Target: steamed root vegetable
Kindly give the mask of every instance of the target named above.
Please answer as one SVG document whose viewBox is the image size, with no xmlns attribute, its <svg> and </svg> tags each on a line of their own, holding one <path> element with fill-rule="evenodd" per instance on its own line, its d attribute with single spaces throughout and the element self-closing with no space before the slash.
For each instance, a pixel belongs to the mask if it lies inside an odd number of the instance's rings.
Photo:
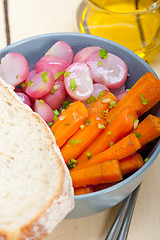
<svg viewBox="0 0 160 240">
<path fill-rule="evenodd" d="M 54 77 L 54 80 L 64 80 L 64 72 L 66 68 L 70 65 L 70 63 L 63 59 L 59 57 L 52 55 L 45 55 L 39 60 L 35 66 L 35 69 L 37 73 L 41 72 L 42 71 L 51 71 Z"/>
<path fill-rule="evenodd" d="M 88 58 L 94 54 L 100 51 L 102 48 L 98 46 L 89 46 L 91 47 L 86 47 L 82 49 L 76 53 L 73 59 L 73 62 L 83 62 L 83 63 L 87 62 Z"/>
<path fill-rule="evenodd" d="M 64 81 L 66 89 L 70 97 L 74 98 L 76 100 L 84 101 L 88 99 L 91 95 L 93 92 L 93 82 L 90 71 L 89 67 L 84 63 L 73 63 L 66 69 Z"/>
<path fill-rule="evenodd" d="M 67 97 L 67 93 L 64 85 L 64 82 L 59 80 L 57 81 L 55 81 L 55 83 L 51 91 L 46 95 L 42 98 L 52 109 L 59 109 L 61 106 L 63 102 L 66 98 Z"/>
<path fill-rule="evenodd" d="M 94 83 L 93 86 L 93 95 L 92 93 L 93 97 L 98 97 L 99 94 L 104 91 L 104 90 L 109 91 L 107 87 L 102 84 L 98 83 Z"/>
<path fill-rule="evenodd" d="M 108 162 L 102 163 L 95 165 L 90 166 L 83 169 L 80 169 L 76 171 L 71 171 L 70 174 L 72 179 L 73 187 L 77 188 L 80 187 L 85 187 L 88 185 L 96 185 L 102 183 L 111 183 L 116 182 L 122 180 L 122 174 L 120 168 L 119 163 L 117 160 L 113 160 Z"/>
<path fill-rule="evenodd" d="M 82 162 L 78 162 L 78 166 L 77 166 L 73 169 L 70 171 L 77 171 L 77 170 L 85 168 L 89 166 L 93 166 L 93 165 L 108 161 L 112 160 L 113 159 L 120 160 L 133 154 L 142 147 L 141 146 L 139 139 L 133 133 L 128 135 L 115 144 L 110 144 L 111 147 L 104 151 L 96 155 L 89 160 L 87 161 Z"/>
<path fill-rule="evenodd" d="M 66 164 L 67 164 L 70 159 L 73 158 L 77 158 L 91 143 L 102 131 L 105 127 L 105 120 L 99 115 L 95 113 L 96 114 L 93 114 L 87 118 L 84 124 L 80 126 L 79 130 L 73 135 L 71 137 L 65 144 L 61 149 L 61 152 Z"/>
<path fill-rule="evenodd" d="M 100 54 L 103 49 L 98 52 L 100 53 L 96 53 L 89 58 L 87 62 L 91 69 L 91 74 L 94 81 L 100 83 L 104 84 L 107 88 L 112 89 L 118 88 L 122 86 L 126 80 L 127 78 L 128 70 L 126 65 L 124 61 L 120 58 L 115 55 L 106 52 L 106 56 L 104 58 L 104 54 Z"/>
<path fill-rule="evenodd" d="M 84 104 L 79 101 L 75 101 L 68 106 L 66 110 L 63 110 L 60 116 L 56 122 L 51 126 L 51 129 L 54 135 L 58 146 L 61 147 L 62 147 L 69 138 L 79 129 L 80 125 L 84 124 L 84 123 L 88 116 L 88 112 Z"/>
<path fill-rule="evenodd" d="M 49 71 L 48 70 L 36 74 L 31 80 L 26 82 L 27 87 L 25 91 L 27 94 L 28 95 L 34 98 L 40 98 L 44 96 L 49 93 L 52 89 L 54 85 L 54 81 L 53 74 Z M 25 85 L 24 87 L 26 87 Z"/>
<path fill-rule="evenodd" d="M 88 187 L 84 187 L 74 188 L 74 195 L 79 195 L 86 194 L 94 192 L 93 186 L 86 186 Z"/>
<path fill-rule="evenodd" d="M 148 72 L 141 77 L 129 91 L 117 104 L 115 108 L 110 111 L 106 117 L 106 118 L 109 122 L 114 117 L 120 113 L 123 109 L 127 107 L 130 108 L 137 113 L 138 117 L 140 116 L 151 108 L 159 101 L 160 101 L 160 81 L 152 72 Z"/>
<path fill-rule="evenodd" d="M 18 53 L 10 52 L 2 59 L 1 58 L 0 71 L 0 75 L 4 81 L 5 81 L 9 84 L 15 87 L 17 86 L 27 78 L 29 73 L 29 68 L 28 63 L 25 57 L 22 55 Z"/>
<path fill-rule="evenodd" d="M 52 121 L 53 121 L 54 115 L 52 110 L 49 105 L 44 102 L 43 100 L 36 100 L 33 107 L 33 110 L 40 115 L 45 122 L 48 123 Z"/>
<path fill-rule="evenodd" d="M 108 149 L 109 148 L 111 143 L 115 143 L 114 144 L 121 140 L 121 139 L 131 132 L 134 127 L 135 122 L 137 119 L 137 115 L 130 109 L 124 109 L 121 113 L 110 122 L 103 131 L 103 132 L 98 135 L 95 139 L 86 149 L 78 158 L 78 162 L 82 162 L 87 160 L 87 153 L 89 152 L 91 156 L 92 157 Z"/>
<path fill-rule="evenodd" d="M 150 114 L 135 128 L 137 129 L 134 129 L 133 133 L 138 137 L 141 144 L 143 146 L 147 144 L 149 142 L 160 136 L 160 117 L 154 116 Z"/>
<path fill-rule="evenodd" d="M 73 51 L 69 44 L 65 43 L 67 42 L 61 41 L 56 41 L 58 42 L 54 43 L 52 47 L 47 51 L 45 55 L 53 55 L 61 58 L 65 60 L 70 63 L 72 62 L 73 58 Z"/>
<path fill-rule="evenodd" d="M 142 167 L 144 164 L 144 162 L 140 154 L 136 153 L 132 155 L 119 161 L 121 171 L 123 176 L 129 174 L 130 174 Z"/>
<path fill-rule="evenodd" d="M 22 101 L 24 103 L 28 105 L 29 106 L 31 106 L 31 102 L 29 97 L 25 94 L 22 92 L 17 92 L 17 94 Z"/>
</svg>

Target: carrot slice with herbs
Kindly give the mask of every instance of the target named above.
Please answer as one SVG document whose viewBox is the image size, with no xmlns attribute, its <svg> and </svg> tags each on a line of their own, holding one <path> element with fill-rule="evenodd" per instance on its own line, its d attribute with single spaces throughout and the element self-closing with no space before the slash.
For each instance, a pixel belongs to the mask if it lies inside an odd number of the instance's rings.
<svg viewBox="0 0 160 240">
<path fill-rule="evenodd" d="M 129 174 L 130 174 L 142 167 L 144 164 L 144 162 L 140 154 L 136 153 L 132 155 L 119 161 L 121 171 L 123 176 Z"/>
<path fill-rule="evenodd" d="M 74 133 L 78 130 L 80 125 L 84 123 L 88 116 L 88 112 L 87 109 L 83 103 L 79 101 L 78 101 L 71 103 L 65 111 L 64 109 L 60 116 L 57 120 L 51 127 L 51 129 L 54 135 L 58 146 L 61 147 Z"/>
<path fill-rule="evenodd" d="M 94 139 L 100 134 L 105 127 L 105 124 L 106 122 L 100 115 L 96 114 L 92 114 L 89 118 L 88 117 L 83 125 L 83 128 L 81 125 L 79 129 L 65 144 L 61 149 L 61 152 L 64 159 L 66 163 L 67 164 L 70 159 L 71 161 L 71 158 L 76 158 L 85 150 L 87 146 L 89 146 Z"/>
<path fill-rule="evenodd" d="M 127 108 L 120 112 L 120 114 L 113 119 L 99 135 L 89 146 L 77 159 L 79 162 L 86 161 L 88 158 L 88 156 L 86 155 L 90 154 L 91 156 L 92 157 L 106 150 L 110 147 L 110 143 L 114 142 L 115 143 L 122 139 L 124 137 L 132 131 L 137 120 L 137 114 L 130 109 Z"/>
<path fill-rule="evenodd" d="M 114 117 L 120 113 L 123 109 L 127 107 L 130 108 L 137 113 L 138 117 L 140 116 L 147 111 L 152 107 L 159 101 L 160 101 L 160 81 L 152 72 L 148 72 L 141 77 L 128 92 L 117 104 L 116 107 L 111 110 L 106 117 L 106 118 L 109 122 Z"/>
<path fill-rule="evenodd" d="M 117 160 L 113 160 L 108 162 L 102 163 L 82 169 L 78 170 L 74 172 L 71 171 L 70 174 L 72 179 L 73 187 L 77 188 L 78 187 L 85 187 L 88 185 L 96 185 L 101 183 L 105 183 L 116 182 L 122 180 L 122 174 L 120 168 L 119 163 Z"/>
</svg>

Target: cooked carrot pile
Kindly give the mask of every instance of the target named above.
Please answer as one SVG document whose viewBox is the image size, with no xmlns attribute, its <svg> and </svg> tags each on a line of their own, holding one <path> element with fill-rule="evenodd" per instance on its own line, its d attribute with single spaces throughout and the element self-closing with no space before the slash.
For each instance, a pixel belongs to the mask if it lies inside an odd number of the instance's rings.
<svg viewBox="0 0 160 240">
<path fill-rule="evenodd" d="M 58 120 L 51 127 L 66 164 L 69 167 L 74 189 L 75 189 L 75 195 L 85 194 L 111 186 L 122 180 L 124 176 L 131 174 L 143 166 L 145 161 L 137 151 L 145 145 L 160 136 L 160 117 L 154 116 L 150 114 L 140 122 L 139 117 L 160 101 L 160 80 L 154 76 L 150 71 L 140 78 L 125 96 L 117 103 L 116 97 L 108 91 L 104 91 L 102 95 L 97 100 L 90 104 L 88 109 L 79 101 L 72 103 L 67 109 L 63 111 Z"/>
</svg>

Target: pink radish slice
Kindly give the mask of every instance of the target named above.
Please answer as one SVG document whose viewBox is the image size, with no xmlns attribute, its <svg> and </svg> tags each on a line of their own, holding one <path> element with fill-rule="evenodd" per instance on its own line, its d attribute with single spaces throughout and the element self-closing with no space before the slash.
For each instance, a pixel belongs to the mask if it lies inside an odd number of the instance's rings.
<svg viewBox="0 0 160 240">
<path fill-rule="evenodd" d="M 100 51 L 100 49 L 101 49 L 103 48 L 96 46 L 92 46 L 94 47 L 87 47 L 82 49 L 78 52 L 76 53 L 73 59 L 73 62 L 86 62 L 90 56 L 91 56 L 96 53 Z"/>
<path fill-rule="evenodd" d="M 109 91 L 107 87 L 102 84 L 98 83 L 94 83 L 93 86 L 93 94 L 91 94 L 95 97 L 96 97 L 100 94 L 99 93 L 105 90 Z"/>
<path fill-rule="evenodd" d="M 128 70 L 126 65 L 124 61 L 115 55 L 108 53 L 108 55 L 106 59 L 102 59 L 99 55 L 99 53 L 96 53 L 90 57 L 87 62 L 88 65 L 90 66 L 91 70 L 92 77 L 94 81 L 100 83 L 104 84 L 107 88 L 112 89 L 118 88 L 122 86 L 126 80 L 127 78 Z"/>
<path fill-rule="evenodd" d="M 18 97 L 19 96 L 23 103 L 28 104 L 26 105 L 31 106 L 31 102 L 29 97 L 25 94 L 21 92 L 17 92 Z"/>
<path fill-rule="evenodd" d="M 119 101 L 128 93 L 125 91 L 123 92 L 118 95 L 117 96 L 117 100 Z"/>
<path fill-rule="evenodd" d="M 124 92 L 125 90 L 125 84 L 124 84 L 119 88 L 109 90 L 116 96 Z"/>
<path fill-rule="evenodd" d="M 53 93 L 48 93 L 47 95 L 42 98 L 45 102 L 46 103 L 53 109 L 59 109 L 63 102 L 66 98 L 67 97 L 67 93 L 64 85 L 64 81 L 58 81 L 60 80 L 56 81 L 54 86 L 52 90 L 50 91 Z"/>
<path fill-rule="evenodd" d="M 38 73 L 29 81 L 27 83 L 26 93 L 33 98 L 40 98 L 48 94 L 52 89 L 54 85 L 54 81 L 52 72 L 48 71 L 44 71 L 39 73 Z"/>
<path fill-rule="evenodd" d="M 52 110 L 49 105 L 44 102 L 45 101 L 40 100 L 36 100 L 33 107 L 33 111 L 34 111 L 40 115 L 46 123 L 48 123 L 52 121 L 53 121 L 53 119 L 54 115 Z"/>
<path fill-rule="evenodd" d="M 70 63 L 63 59 L 56 56 L 50 55 L 45 55 L 47 56 L 43 56 L 37 63 L 35 67 L 36 72 L 39 73 L 39 72 L 48 70 L 52 72 L 55 80 L 64 80 L 64 75 L 62 71 L 64 71 L 68 66 L 69 68 Z"/>
<path fill-rule="evenodd" d="M 17 86 L 27 78 L 29 73 L 29 66 L 27 61 L 25 57 L 22 55 L 18 53 L 10 52 L 12 53 L 8 53 L 1 61 L 0 68 L 0 75 L 4 81 L 5 81 L 9 84 L 15 87 Z"/>
<path fill-rule="evenodd" d="M 66 70 L 65 77 L 64 81 L 66 89 L 70 97 L 71 97 L 76 100 L 84 101 L 90 97 L 93 92 L 93 82 L 90 71 L 89 67 L 84 63 L 72 63 Z"/>
<path fill-rule="evenodd" d="M 45 55 L 53 55 L 61 58 L 65 60 L 70 63 L 72 62 L 73 58 L 73 51 L 69 44 L 68 44 L 65 42 L 61 41 L 57 41 L 46 53 Z"/>
<path fill-rule="evenodd" d="M 25 83 L 22 83 L 22 87 L 23 91 L 26 91 L 27 87 L 27 82 L 33 81 L 32 80 L 32 79 L 36 74 L 36 70 L 31 70 L 33 71 L 29 72 L 27 79 L 23 82 Z"/>
</svg>

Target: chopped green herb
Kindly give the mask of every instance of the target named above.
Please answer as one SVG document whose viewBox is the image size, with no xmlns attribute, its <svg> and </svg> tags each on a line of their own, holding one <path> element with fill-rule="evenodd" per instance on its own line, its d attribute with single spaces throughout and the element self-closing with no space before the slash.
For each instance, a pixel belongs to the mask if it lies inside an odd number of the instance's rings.
<svg viewBox="0 0 160 240">
<path fill-rule="evenodd" d="M 98 99 L 102 97 L 104 93 L 102 90 L 101 93 L 100 91 L 97 97 Z"/>
<path fill-rule="evenodd" d="M 146 162 L 150 159 L 148 157 L 144 159 L 144 162 Z"/>
<path fill-rule="evenodd" d="M 81 130 L 84 129 L 84 125 L 80 125 Z"/>
<path fill-rule="evenodd" d="M 68 167 L 69 169 L 73 169 L 76 165 L 77 164 L 77 160 L 73 158 L 72 157 L 70 161 L 68 161 Z"/>
<path fill-rule="evenodd" d="M 98 64 L 100 66 L 102 66 L 102 62 L 99 61 Z"/>
<path fill-rule="evenodd" d="M 139 133 L 135 132 L 135 136 L 139 138 L 142 138 L 142 135 Z"/>
<path fill-rule="evenodd" d="M 53 118 L 53 120 L 54 122 L 58 120 L 58 116 L 55 115 Z"/>
<path fill-rule="evenodd" d="M 113 133 L 110 131 L 108 131 L 107 134 L 110 135 Z"/>
<path fill-rule="evenodd" d="M 59 115 L 59 111 L 56 109 L 54 110 L 53 111 L 54 115 L 58 116 Z"/>
<path fill-rule="evenodd" d="M 89 125 L 90 125 L 90 122 L 88 117 L 85 121 L 86 124 Z"/>
<path fill-rule="evenodd" d="M 114 100 L 110 102 L 109 108 L 111 109 L 116 106 L 116 102 Z"/>
<path fill-rule="evenodd" d="M 104 110 L 102 114 L 103 117 L 104 115 L 104 117 L 108 115 L 108 110 Z"/>
<path fill-rule="evenodd" d="M 127 94 L 130 90 L 131 89 L 126 89 Z"/>
<path fill-rule="evenodd" d="M 56 85 L 55 84 L 50 92 L 50 93 L 54 94 L 55 92 L 58 88 L 58 86 Z"/>
<path fill-rule="evenodd" d="M 62 104 L 62 108 L 65 109 L 73 102 L 71 101 L 67 101 L 65 100 Z"/>
<path fill-rule="evenodd" d="M 89 152 L 87 152 L 87 158 L 90 159 L 91 159 L 91 153 Z"/>
<path fill-rule="evenodd" d="M 69 141 L 71 145 L 77 144 L 82 142 L 82 139 L 77 140 L 73 139 L 70 139 Z"/>
<path fill-rule="evenodd" d="M 102 100 L 102 103 L 107 103 L 111 102 L 111 99 L 110 98 L 106 98 Z"/>
<path fill-rule="evenodd" d="M 110 147 L 114 145 L 114 142 L 110 142 L 109 147 L 110 145 Z"/>
<path fill-rule="evenodd" d="M 143 94 L 140 95 L 140 96 L 142 100 L 142 104 L 145 105 L 147 104 L 147 99 L 145 99 Z"/>
<path fill-rule="evenodd" d="M 56 80 L 62 75 L 64 75 L 62 74 L 66 71 L 64 70 L 54 75 L 54 80 Z"/>
<path fill-rule="evenodd" d="M 50 127 L 54 124 L 53 123 L 51 120 L 48 124 L 49 128 Z"/>
<path fill-rule="evenodd" d="M 52 94 L 56 93 L 55 92 L 53 88 L 52 89 L 50 92 Z"/>
<path fill-rule="evenodd" d="M 98 128 L 101 129 L 105 129 L 105 126 L 102 124 L 98 124 Z"/>
<path fill-rule="evenodd" d="M 17 73 L 16 80 L 18 78 L 18 74 Z"/>
<path fill-rule="evenodd" d="M 77 86 L 75 82 L 75 78 L 71 78 L 73 79 L 70 79 L 70 88 L 73 92 L 77 87 Z"/>
<path fill-rule="evenodd" d="M 22 82 L 21 85 L 22 88 L 26 86 L 25 82 Z"/>
<path fill-rule="evenodd" d="M 110 122 L 112 121 L 108 121 L 108 124 L 112 123 Z"/>
<path fill-rule="evenodd" d="M 39 101 L 42 103 L 44 103 L 44 100 L 40 99 Z"/>
<path fill-rule="evenodd" d="M 64 75 L 64 77 L 68 77 L 69 76 L 71 72 L 65 72 Z"/>
<path fill-rule="evenodd" d="M 43 73 L 41 75 L 42 78 L 44 83 L 46 83 L 49 79 L 49 78 L 46 71 L 43 71 Z"/>
<path fill-rule="evenodd" d="M 28 88 L 29 87 L 33 85 L 33 82 L 32 81 L 28 81 L 27 84 Z"/>
<path fill-rule="evenodd" d="M 134 129 L 136 129 L 139 123 L 139 120 L 134 119 Z"/>
<path fill-rule="evenodd" d="M 99 51 L 99 55 L 102 59 L 106 59 L 108 55 L 108 53 L 104 48 Z"/>
<path fill-rule="evenodd" d="M 50 130 L 52 131 L 52 134 L 54 134 L 54 131 Z"/>
<path fill-rule="evenodd" d="M 86 101 L 87 104 L 89 104 L 95 101 L 96 101 L 96 96 L 95 98 L 92 94 Z"/>
</svg>

